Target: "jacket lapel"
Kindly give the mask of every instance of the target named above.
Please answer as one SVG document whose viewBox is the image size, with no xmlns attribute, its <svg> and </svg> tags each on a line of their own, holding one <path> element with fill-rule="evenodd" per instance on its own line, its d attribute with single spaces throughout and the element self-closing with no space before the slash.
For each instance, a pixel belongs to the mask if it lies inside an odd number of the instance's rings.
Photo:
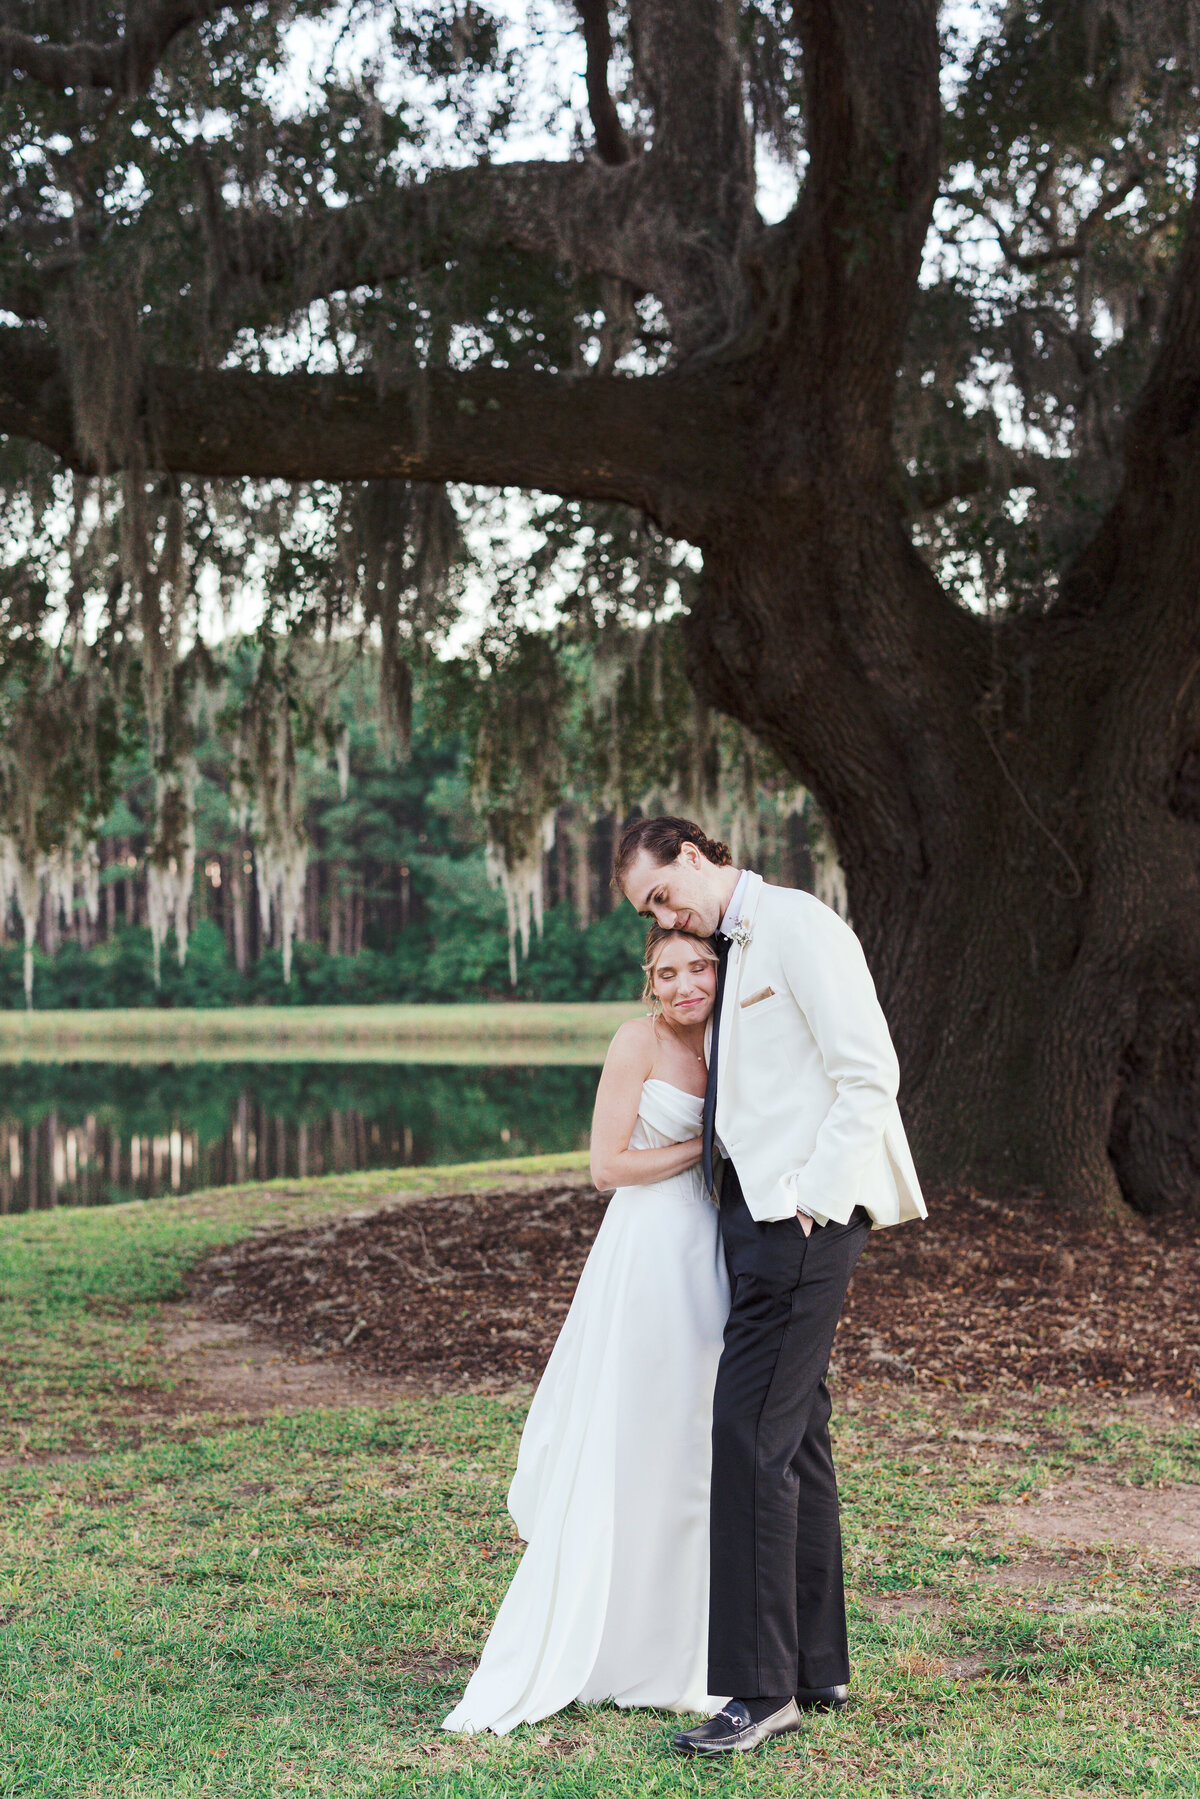
<svg viewBox="0 0 1200 1799">
<path fill-rule="evenodd" d="M 744 970 L 750 945 L 744 948 L 735 942 L 730 949 L 722 1004 L 718 1061 L 718 1111 L 726 1110 L 721 1101 L 729 1102 L 736 1074 L 735 1045 L 735 1020 L 739 1013 Z M 752 933 L 763 882 L 762 877 L 750 871 L 740 921 Z"/>
</svg>

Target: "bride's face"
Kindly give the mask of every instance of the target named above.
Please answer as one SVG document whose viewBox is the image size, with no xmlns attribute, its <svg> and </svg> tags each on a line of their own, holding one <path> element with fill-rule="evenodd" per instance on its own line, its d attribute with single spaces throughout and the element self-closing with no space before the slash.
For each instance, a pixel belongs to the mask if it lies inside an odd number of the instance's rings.
<svg viewBox="0 0 1200 1799">
<path fill-rule="evenodd" d="M 693 943 L 682 937 L 673 937 L 662 945 L 652 972 L 652 990 L 660 1005 L 665 1018 L 680 1029 L 705 1023 L 711 1013 L 715 999 L 717 979 L 717 965 L 698 951 Z"/>
</svg>

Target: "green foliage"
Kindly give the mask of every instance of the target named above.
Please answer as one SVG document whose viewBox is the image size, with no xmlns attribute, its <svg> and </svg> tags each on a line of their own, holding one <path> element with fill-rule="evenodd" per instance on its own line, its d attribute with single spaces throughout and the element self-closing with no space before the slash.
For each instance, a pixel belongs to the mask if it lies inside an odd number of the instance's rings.
<svg viewBox="0 0 1200 1799">
<path fill-rule="evenodd" d="M 979 605 L 1042 607 L 1053 597 L 1061 570 L 1091 537 L 1116 487 L 1124 423 L 1153 356 L 1194 173 L 1192 145 L 1200 122 L 1194 10 L 1183 0 L 1115 7 L 1090 0 L 993 1 L 953 16 L 947 40 L 950 103 L 945 120 L 947 181 L 935 217 L 900 396 L 899 446 L 917 480 L 948 495 L 918 519 L 918 540 L 950 587 Z"/>
<path fill-rule="evenodd" d="M 69 838 L 74 827 L 90 830 L 113 800 L 113 778 L 121 751 L 129 746 L 122 727 L 120 695 L 97 679 L 94 669 L 74 670 L 66 659 L 39 647 L 28 654 L 22 652 L 0 683 L 0 783 L 0 816 L 22 822 L 39 849 L 52 850 Z"/>
<path fill-rule="evenodd" d="M 155 987 L 150 933 L 145 927 L 119 927 L 110 941 L 85 950 L 69 940 L 52 956 L 35 953 L 37 999 L 40 1008 L 94 1010 L 146 1007 L 300 1006 L 463 1001 L 507 997 L 536 1001 L 632 1000 L 641 989 L 640 960 L 645 926 L 628 907 L 619 909 L 580 932 L 567 905 L 548 909 L 543 936 L 532 939 L 529 958 L 519 961 L 517 987 L 510 986 L 503 904 L 484 878 L 481 856 L 457 862 L 435 862 L 425 870 L 429 900 L 427 917 L 400 934 L 392 950 L 365 949 L 356 955 L 332 955 L 320 944 L 302 943 L 295 949 L 291 983 L 284 983 L 280 951 L 268 948 L 239 976 L 222 933 L 211 921 L 202 922 L 191 935 L 187 960 L 181 968 L 172 952 L 163 961 L 160 986 Z M 21 952 L 12 946 L 0 949 L 0 1010 L 23 1008 Z"/>
</svg>

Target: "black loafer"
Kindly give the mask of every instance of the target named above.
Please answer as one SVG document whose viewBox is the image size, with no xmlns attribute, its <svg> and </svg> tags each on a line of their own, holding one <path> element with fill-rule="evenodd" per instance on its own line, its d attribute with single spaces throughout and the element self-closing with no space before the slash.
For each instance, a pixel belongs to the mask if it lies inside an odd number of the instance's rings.
<svg viewBox="0 0 1200 1799">
<path fill-rule="evenodd" d="M 747 1707 L 741 1701 L 733 1700 L 705 1724 L 674 1735 L 672 1746 L 676 1753 L 712 1757 L 750 1751 L 771 1737 L 797 1730 L 801 1723 L 801 1710 L 794 1697 L 776 1712 L 757 1722 L 753 1720 Z"/>
<path fill-rule="evenodd" d="M 800 1710 L 831 1711 L 840 1711 L 847 1706 L 849 1698 L 848 1688 L 844 1683 L 830 1687 L 818 1688 L 797 1688 L 795 1695 L 795 1701 Z"/>
</svg>

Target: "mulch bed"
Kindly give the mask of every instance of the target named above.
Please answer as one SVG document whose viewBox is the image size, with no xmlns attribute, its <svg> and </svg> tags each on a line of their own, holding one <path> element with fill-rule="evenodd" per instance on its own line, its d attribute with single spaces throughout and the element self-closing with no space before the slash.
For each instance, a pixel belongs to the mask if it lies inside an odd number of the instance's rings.
<svg viewBox="0 0 1200 1799">
<path fill-rule="evenodd" d="M 1200 1243 L 1195 1225 L 1174 1217 L 1099 1230 L 1062 1221 L 1034 1202 L 999 1202 L 970 1192 L 932 1195 L 929 1221 L 872 1234 L 856 1273 L 835 1348 L 835 1374 L 850 1384 L 883 1377 L 964 1392 L 1045 1386 L 1200 1397 Z M 218 1318 L 244 1321 L 310 1353 L 334 1353 L 363 1368 L 435 1389 L 503 1388 L 535 1380 L 543 1369 L 602 1215 L 604 1202 L 580 1184 L 551 1184 L 528 1192 L 488 1191 L 423 1200 L 325 1226 L 252 1239 L 208 1258 L 195 1275 L 194 1292 Z"/>
</svg>

